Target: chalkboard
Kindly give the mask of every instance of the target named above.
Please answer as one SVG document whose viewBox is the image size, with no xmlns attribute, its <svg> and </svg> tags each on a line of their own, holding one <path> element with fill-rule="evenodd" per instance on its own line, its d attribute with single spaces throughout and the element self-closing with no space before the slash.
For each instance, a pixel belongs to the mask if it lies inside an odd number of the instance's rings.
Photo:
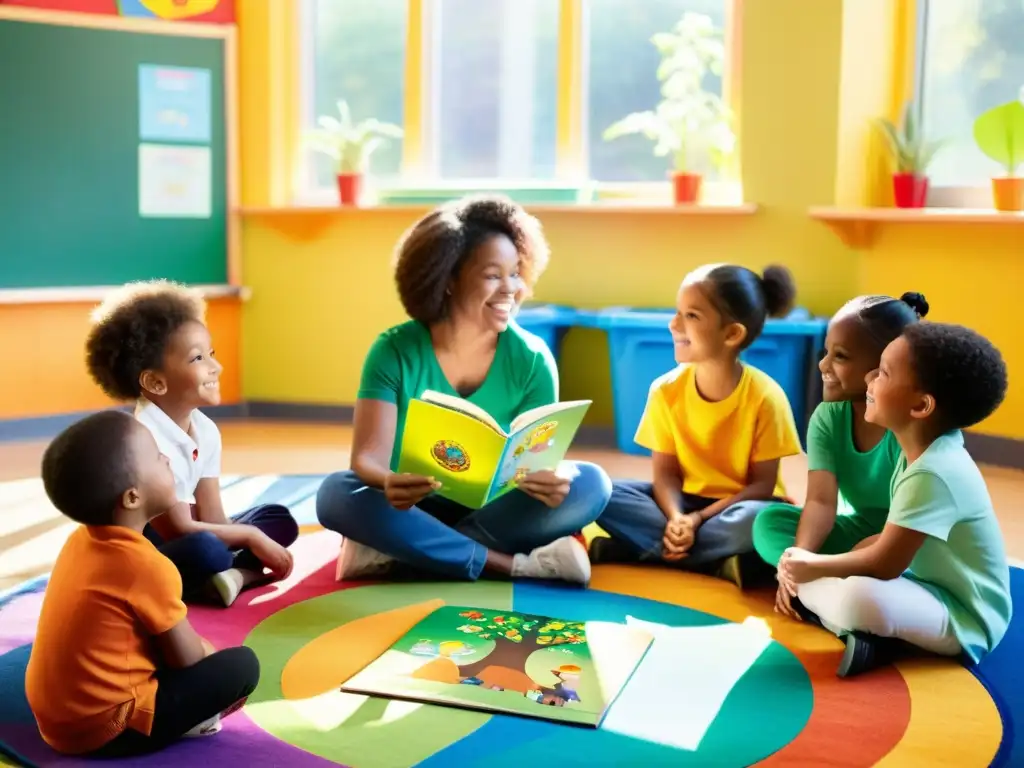
<svg viewBox="0 0 1024 768">
<path fill-rule="evenodd" d="M 224 35 L 202 37 L 141 32 L 130 29 L 41 23 L 0 17 L 0 289 L 102 286 L 160 277 L 193 284 L 225 284 L 228 277 L 228 134 L 225 105 L 227 48 Z M 154 78 L 191 77 L 177 97 L 193 104 L 168 102 L 167 90 L 155 92 Z M 182 189 L 199 191 L 182 196 Z"/>
</svg>

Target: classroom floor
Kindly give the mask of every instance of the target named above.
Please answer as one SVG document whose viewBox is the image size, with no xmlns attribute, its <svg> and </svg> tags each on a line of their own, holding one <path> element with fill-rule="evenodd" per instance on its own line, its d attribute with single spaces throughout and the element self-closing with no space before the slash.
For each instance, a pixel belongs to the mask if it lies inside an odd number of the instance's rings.
<svg viewBox="0 0 1024 768">
<path fill-rule="evenodd" d="M 38 472 L 45 441 L 0 444 L 0 591 L 48 571 L 73 525 L 54 510 L 24 503 L 29 497 L 38 498 Z M 260 421 L 226 421 L 221 424 L 224 444 L 223 473 L 228 474 L 303 474 L 328 472 L 348 466 L 351 428 L 346 425 L 295 423 Z M 1020 510 L 1024 489 L 1024 471 L 984 466 L 984 471 L 1006 539 L 1009 556 L 1016 561 L 1024 560 L 1024 514 Z M 649 477 L 649 462 L 646 458 L 626 455 L 612 450 L 579 449 L 572 452 L 572 458 L 600 463 L 614 478 Z M 806 482 L 806 463 L 803 456 L 783 461 L 783 474 L 789 491 L 797 499 L 804 497 Z"/>
</svg>

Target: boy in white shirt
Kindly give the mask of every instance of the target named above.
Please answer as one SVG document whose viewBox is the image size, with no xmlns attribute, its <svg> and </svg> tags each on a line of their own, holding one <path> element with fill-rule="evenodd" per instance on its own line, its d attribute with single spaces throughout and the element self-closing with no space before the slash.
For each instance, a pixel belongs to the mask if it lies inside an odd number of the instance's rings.
<svg viewBox="0 0 1024 768">
<path fill-rule="evenodd" d="M 285 578 L 291 572 L 292 558 L 287 549 L 298 537 L 298 526 L 286 507 L 279 505 L 261 505 L 231 519 L 224 514 L 220 493 L 221 436 L 215 424 L 197 408 L 220 404 L 219 377 L 223 367 L 215 358 L 208 329 L 204 325 L 205 303 L 194 290 L 163 280 L 128 284 L 108 297 L 93 315 L 93 325 L 87 340 L 87 366 L 96 383 L 114 399 L 136 402 L 135 417 L 151 431 L 161 451 L 168 456 L 175 478 L 178 507 L 147 524 L 145 534 L 181 572 L 185 597 L 194 597 L 202 592 L 212 592 L 228 607 L 245 586 L 266 580 L 264 568 L 269 569 L 271 579 Z"/>
</svg>

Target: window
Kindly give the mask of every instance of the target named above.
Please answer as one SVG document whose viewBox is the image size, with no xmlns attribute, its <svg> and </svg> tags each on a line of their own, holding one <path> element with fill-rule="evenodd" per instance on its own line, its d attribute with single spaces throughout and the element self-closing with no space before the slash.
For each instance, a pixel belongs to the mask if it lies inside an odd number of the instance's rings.
<svg viewBox="0 0 1024 768">
<path fill-rule="evenodd" d="M 1024 79 L 1024 3 L 1020 0 L 918 0 L 920 17 L 918 21 L 918 96 L 923 116 L 923 129 L 928 136 L 949 142 L 936 156 L 929 170 L 932 185 L 937 188 L 930 202 L 935 205 L 964 205 L 986 207 L 990 205 L 989 179 L 1002 173 L 999 167 L 977 149 L 973 139 L 973 120 L 987 109 L 1020 97 Z M 975 188 L 974 194 L 964 188 Z"/>
<path fill-rule="evenodd" d="M 672 32 L 688 12 L 710 20 L 717 41 L 706 36 L 709 30 L 687 26 L 679 38 L 698 42 L 699 50 L 689 49 L 675 73 L 685 90 L 682 98 L 718 101 L 723 96 L 724 34 L 727 0 L 586 0 L 587 53 L 585 117 L 589 175 L 594 180 L 619 182 L 664 181 L 672 165 L 672 158 L 655 156 L 653 141 L 638 133 L 605 141 L 605 129 L 631 113 L 654 109 L 662 98 L 662 83 L 656 78 L 663 58 L 651 40 L 654 35 Z M 711 158 L 707 145 L 695 148 L 688 159 L 694 170 L 711 171 Z M 714 130 L 715 116 L 708 114 L 709 120 L 702 121 L 701 132 Z"/>
<path fill-rule="evenodd" d="M 308 130 L 315 127 L 319 115 L 338 115 L 337 102 L 342 99 L 347 102 L 353 119 L 359 121 L 372 117 L 388 123 L 402 125 L 405 57 L 407 26 L 407 0 L 303 0 L 302 45 L 304 60 L 303 127 Z M 333 189 L 335 172 L 330 157 L 305 149 L 305 172 L 301 187 L 306 190 Z M 377 178 L 397 178 L 401 169 L 402 139 L 391 139 L 371 156 L 371 173 Z"/>
<path fill-rule="evenodd" d="M 437 64 L 431 90 L 433 124 L 428 129 L 431 140 L 427 166 L 441 179 L 549 179 L 555 174 L 558 20 L 557 0 L 436 0 L 434 22 L 428 41 Z"/>
<path fill-rule="evenodd" d="M 689 166 L 714 180 L 716 127 L 728 129 L 723 94 L 725 56 L 724 33 L 730 0 L 583 0 L 581 19 L 561 20 L 559 0 L 420 0 L 422 29 L 410 29 L 410 0 L 301 0 L 303 129 L 314 129 L 320 116 L 337 116 L 337 102 L 344 99 L 355 122 L 372 118 L 402 126 L 406 104 L 405 78 L 411 69 L 422 73 L 420 124 L 402 127 L 420 132 L 403 157 L 403 139 L 390 139 L 373 154 L 368 172 L 377 191 L 412 185 L 430 187 L 542 185 L 580 182 L 557 177 L 560 98 L 580 104 L 581 135 L 572 152 L 582 145 L 587 177 L 600 183 L 666 182 L 673 158 L 655 154 L 656 142 L 639 134 L 606 140 L 605 130 L 629 114 L 655 109 L 663 97 L 659 73 L 663 57 L 652 37 L 675 33 L 691 41 L 675 59 L 685 62 L 674 75 L 676 85 L 683 84 L 687 101 L 705 116 L 688 144 Z M 305 146 L 297 196 L 309 201 L 336 194 L 335 171 L 329 158 Z M 561 23 L 581 24 L 581 93 L 568 100 L 557 89 L 565 82 L 559 47 L 566 39 Z M 422 34 L 422 61 L 410 68 L 405 56 L 410 32 Z M 415 159 L 415 177 L 403 164 Z"/>
</svg>

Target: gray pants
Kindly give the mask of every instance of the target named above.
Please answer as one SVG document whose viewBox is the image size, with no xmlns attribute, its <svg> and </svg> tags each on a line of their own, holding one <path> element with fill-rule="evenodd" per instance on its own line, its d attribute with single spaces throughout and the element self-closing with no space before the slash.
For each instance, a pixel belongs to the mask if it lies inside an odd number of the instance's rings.
<svg viewBox="0 0 1024 768">
<path fill-rule="evenodd" d="M 642 561 L 663 561 L 662 542 L 667 520 L 653 497 L 653 483 L 641 481 L 614 481 L 609 502 L 596 523 L 613 537 L 637 550 Z M 682 569 L 693 570 L 707 566 L 730 556 L 754 551 L 752 529 L 755 516 L 768 505 L 776 502 L 772 500 L 743 501 L 730 506 L 703 523 L 697 532 L 694 544 L 686 557 L 668 564 Z M 684 511 L 697 511 L 717 501 L 713 499 L 680 493 L 681 505 Z"/>
</svg>

